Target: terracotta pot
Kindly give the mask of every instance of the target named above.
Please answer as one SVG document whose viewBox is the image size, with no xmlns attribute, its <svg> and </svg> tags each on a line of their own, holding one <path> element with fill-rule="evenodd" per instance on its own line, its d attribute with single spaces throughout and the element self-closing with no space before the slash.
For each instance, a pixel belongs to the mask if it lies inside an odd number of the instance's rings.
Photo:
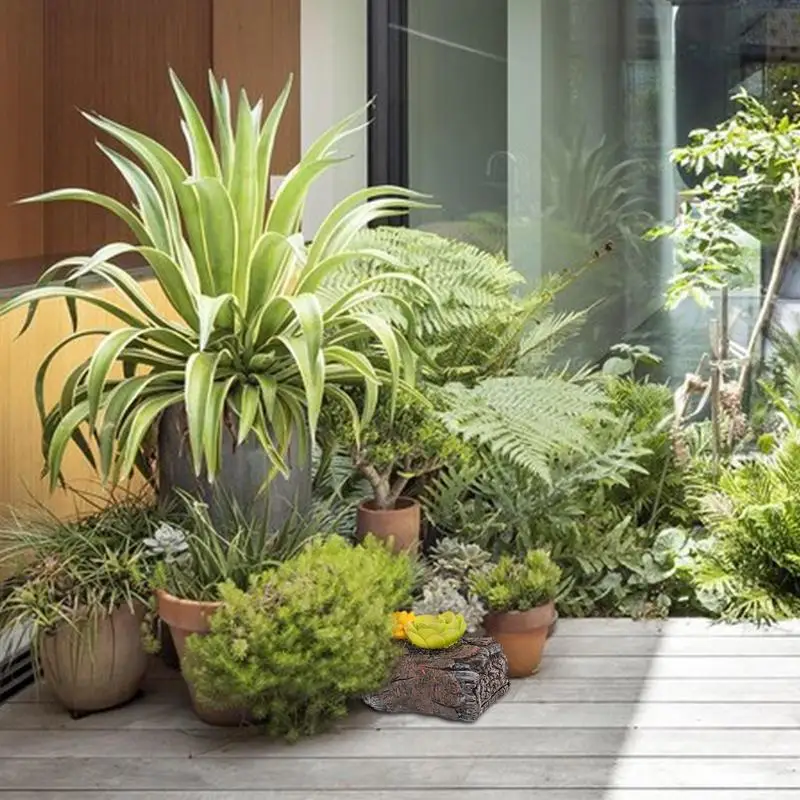
<svg viewBox="0 0 800 800">
<path fill-rule="evenodd" d="M 501 645 L 509 664 L 509 677 L 515 678 L 529 676 L 536 673 L 539 669 L 549 630 L 553 622 L 555 612 L 554 604 L 551 602 L 525 612 L 508 612 L 489 614 L 484 621 L 485 631 Z"/>
<path fill-rule="evenodd" d="M 145 609 L 140 606 L 132 610 L 124 605 L 109 615 L 71 625 L 63 623 L 53 632 L 42 636 L 39 643 L 39 656 L 44 680 L 67 710 L 75 714 L 83 714 L 112 708 L 130 701 L 138 692 L 147 667 L 147 656 L 142 646 L 141 629 Z"/>
<path fill-rule="evenodd" d="M 194 601 L 176 597 L 163 590 L 156 590 L 156 594 L 159 618 L 169 626 L 171 637 L 182 669 L 187 637 L 194 634 L 205 635 L 210 632 L 210 619 L 222 604 L 221 602 L 201 601 Z M 192 683 L 181 669 L 190 694 L 195 712 L 200 719 L 209 724 L 220 726 L 238 726 L 247 722 L 247 712 L 240 709 L 219 709 L 206 707 L 197 701 Z"/>
<path fill-rule="evenodd" d="M 558 611 L 554 609 L 552 622 L 549 626 L 548 630 L 547 639 L 551 638 L 555 634 L 559 617 Z"/>
<path fill-rule="evenodd" d="M 385 540 L 393 539 L 394 552 L 409 551 L 417 552 L 420 544 L 421 511 L 419 503 L 412 498 L 400 497 L 394 509 L 384 510 L 375 508 L 374 500 L 363 501 L 358 507 L 357 520 L 357 535 L 360 541 L 368 534 L 372 534 L 378 538 Z"/>
</svg>

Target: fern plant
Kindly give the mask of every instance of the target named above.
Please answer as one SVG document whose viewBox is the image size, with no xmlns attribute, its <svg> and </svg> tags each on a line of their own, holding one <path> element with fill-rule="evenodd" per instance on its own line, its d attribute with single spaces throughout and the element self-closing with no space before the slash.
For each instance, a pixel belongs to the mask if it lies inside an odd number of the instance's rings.
<svg viewBox="0 0 800 800">
<path fill-rule="evenodd" d="M 430 297 L 421 297 L 412 284 L 389 278 L 385 284 L 389 297 L 376 299 L 371 308 L 404 330 L 417 343 L 424 358 L 421 368 L 425 379 L 438 384 L 456 381 L 471 385 L 483 378 L 513 373 L 522 358 L 547 355 L 565 338 L 575 332 L 584 315 L 578 312 L 554 314 L 552 308 L 553 298 L 575 278 L 574 274 L 560 273 L 550 276 L 538 287 L 526 287 L 524 277 L 513 269 L 502 255 L 485 252 L 472 245 L 423 231 L 393 227 L 381 227 L 363 232 L 356 244 L 366 250 L 389 254 L 390 259 L 369 257 L 350 262 L 327 281 L 329 288 L 341 291 L 390 272 L 404 274 L 421 281 L 430 289 Z M 413 302 L 415 312 L 411 321 L 406 306 Z"/>
<path fill-rule="evenodd" d="M 760 623 L 800 615 L 800 434 L 794 429 L 777 450 L 770 455 L 757 456 L 742 464 L 724 469 L 715 488 L 699 499 L 700 517 L 712 538 L 712 545 L 699 564 L 697 582 L 708 609 L 727 619 L 749 619 Z"/>
</svg>

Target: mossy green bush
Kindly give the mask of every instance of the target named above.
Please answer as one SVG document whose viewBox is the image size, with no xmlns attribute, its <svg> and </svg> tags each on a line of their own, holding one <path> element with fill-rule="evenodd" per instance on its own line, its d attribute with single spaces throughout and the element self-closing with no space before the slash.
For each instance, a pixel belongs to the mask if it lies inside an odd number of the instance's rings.
<svg viewBox="0 0 800 800">
<path fill-rule="evenodd" d="M 310 542 L 299 554 L 257 578 L 246 592 L 227 582 L 219 590 L 224 604 L 211 621 L 211 633 L 205 637 L 189 637 L 185 669 L 200 702 L 213 708 L 240 708 L 265 725 L 270 734 L 294 739 L 317 732 L 327 722 L 346 713 L 347 699 L 378 689 L 387 678 L 399 650 L 392 641 L 391 612 L 407 603 L 414 579 L 414 566 L 410 556 L 392 554 L 384 545 L 369 537 L 363 546 L 354 547 L 338 535 Z"/>
</svg>

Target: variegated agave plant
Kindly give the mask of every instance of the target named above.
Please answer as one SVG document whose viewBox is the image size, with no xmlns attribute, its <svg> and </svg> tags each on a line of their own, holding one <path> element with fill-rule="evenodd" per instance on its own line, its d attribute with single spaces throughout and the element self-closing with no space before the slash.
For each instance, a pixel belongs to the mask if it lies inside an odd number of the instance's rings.
<svg viewBox="0 0 800 800">
<path fill-rule="evenodd" d="M 234 115 L 227 83 L 209 76 L 218 146 L 180 80 L 171 73 L 190 157 L 190 170 L 155 140 L 99 115 L 85 114 L 89 121 L 124 147 L 129 155 L 98 145 L 126 180 L 136 200 L 130 208 L 114 198 L 84 189 L 60 189 L 25 201 L 77 200 L 101 206 L 125 222 L 137 243 L 110 243 L 88 257 L 67 258 L 48 269 L 35 288 L 0 306 L 0 315 L 28 305 L 27 329 L 41 300 L 66 299 L 75 328 L 43 361 L 37 375 L 35 391 L 43 426 L 43 449 L 52 486 L 58 484 L 65 447 L 74 440 L 106 480 L 117 481 L 143 465 L 142 444 L 161 414 L 170 407 L 184 403 L 195 471 L 212 479 L 219 469 L 223 418 L 232 413 L 239 442 L 255 434 L 279 470 L 286 470 L 284 455 L 295 430 L 302 440 L 313 436 L 324 396 L 334 394 L 350 406 L 355 424 L 370 419 L 381 383 L 391 385 L 393 397 L 400 381 L 413 369 L 413 354 L 406 337 L 367 307 L 385 294 L 380 284 L 390 278 L 415 281 L 407 275 L 380 276 L 340 290 L 325 288 L 326 279 L 354 258 L 385 256 L 353 245 L 356 235 L 372 221 L 424 205 L 421 197 L 405 189 L 387 186 L 364 189 L 343 200 L 328 214 L 309 247 L 302 238 L 301 222 L 305 199 L 314 180 L 340 160 L 333 155 L 340 139 L 359 128 L 357 114 L 330 129 L 311 146 L 268 204 L 270 162 L 279 124 L 291 87 L 291 78 L 262 124 L 262 101 L 252 105 L 243 90 Z M 92 357 L 72 370 L 55 405 L 47 409 L 42 391 L 49 366 L 58 352 L 84 337 L 101 337 Z M 112 260 L 129 253 L 138 254 L 150 266 L 174 313 L 160 314 L 138 283 Z M 79 330 L 76 309 L 81 302 L 101 307 L 123 324 L 118 330 Z M 91 274 L 117 289 L 121 303 L 79 287 L 80 279 Z M 362 381 L 367 387 L 365 408 L 357 409 L 340 386 Z"/>
</svg>

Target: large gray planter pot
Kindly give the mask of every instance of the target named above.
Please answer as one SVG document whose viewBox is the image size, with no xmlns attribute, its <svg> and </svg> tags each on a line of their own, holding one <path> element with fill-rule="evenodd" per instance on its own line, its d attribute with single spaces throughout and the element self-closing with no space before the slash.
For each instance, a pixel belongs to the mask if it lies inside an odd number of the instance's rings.
<svg viewBox="0 0 800 800">
<path fill-rule="evenodd" d="M 196 477 L 193 468 L 184 408 L 176 405 L 163 414 L 159 426 L 158 451 L 159 494 L 162 501 L 174 497 L 176 490 L 182 490 L 207 504 L 212 521 L 216 524 L 224 524 L 230 500 L 234 500 L 243 511 L 261 518 L 268 515 L 269 530 L 278 530 L 296 513 L 303 514 L 308 511 L 311 500 L 311 453 L 301 453 L 297 438 L 291 443 L 286 459 L 290 471 L 287 478 L 278 473 L 265 491 L 261 491 L 271 469 L 271 461 L 254 435 L 238 446 L 230 430 L 223 426 L 221 469 L 213 485 L 203 477 Z"/>
</svg>

